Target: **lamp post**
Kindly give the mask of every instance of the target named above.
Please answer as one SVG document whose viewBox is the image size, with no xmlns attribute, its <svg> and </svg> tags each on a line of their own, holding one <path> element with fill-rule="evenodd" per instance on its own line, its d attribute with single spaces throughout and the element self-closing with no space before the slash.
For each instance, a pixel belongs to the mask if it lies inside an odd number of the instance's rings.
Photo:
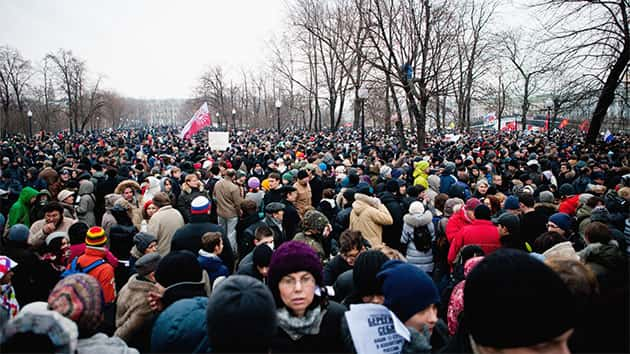
<svg viewBox="0 0 630 354">
<path fill-rule="evenodd" d="M 361 143 L 363 149 L 365 146 L 365 121 L 364 108 L 365 102 L 369 96 L 369 92 L 365 86 L 361 86 L 358 91 L 358 97 L 360 101 L 361 105 Z"/>
<path fill-rule="evenodd" d="M 232 112 L 233 128 L 236 128 L 236 123 L 235 119 L 236 111 L 233 107 Z"/>
<path fill-rule="evenodd" d="M 278 98 L 275 102 L 275 104 L 277 115 L 277 131 L 279 135 L 281 130 L 280 125 L 280 108 L 282 107 L 282 103 Z"/>
<path fill-rule="evenodd" d="M 547 133 L 549 139 L 551 136 L 551 132 L 555 123 L 556 122 L 551 121 L 551 109 L 553 108 L 554 104 L 553 99 L 552 101 L 549 97 L 545 102 L 545 106 L 547 110 L 547 121 L 548 126 Z"/>
<path fill-rule="evenodd" d="M 97 116 L 96 119 L 96 128 L 97 132 L 99 130 L 99 126 L 100 116 Z"/>
<path fill-rule="evenodd" d="M 32 118 L 33 114 L 31 110 L 30 109 L 27 113 L 29 126 L 29 138 L 32 139 Z"/>
<path fill-rule="evenodd" d="M 216 119 L 216 123 L 219 128 L 221 127 L 220 120 L 219 121 L 220 113 L 218 112 L 217 111 L 215 115 Z"/>
</svg>

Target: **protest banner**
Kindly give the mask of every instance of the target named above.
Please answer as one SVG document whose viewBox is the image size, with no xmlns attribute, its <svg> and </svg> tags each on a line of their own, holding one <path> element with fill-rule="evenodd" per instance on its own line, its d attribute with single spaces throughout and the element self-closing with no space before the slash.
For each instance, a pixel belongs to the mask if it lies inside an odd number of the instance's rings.
<svg viewBox="0 0 630 354">
<path fill-rule="evenodd" d="M 408 330 L 392 312 L 383 305 L 371 304 L 360 304 L 356 305 L 351 305 L 350 310 L 345 315 L 357 354 L 397 354 L 401 353 L 405 341 L 410 341 L 410 334 Z"/>
<path fill-rule="evenodd" d="M 223 151 L 227 150 L 230 146 L 229 139 L 229 132 L 208 132 L 208 143 L 211 149 L 218 151 Z"/>
</svg>

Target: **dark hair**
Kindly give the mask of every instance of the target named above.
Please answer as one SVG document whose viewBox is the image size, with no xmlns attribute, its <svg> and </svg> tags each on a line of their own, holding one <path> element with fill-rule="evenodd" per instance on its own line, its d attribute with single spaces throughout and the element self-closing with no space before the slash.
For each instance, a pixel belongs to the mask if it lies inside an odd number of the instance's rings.
<svg viewBox="0 0 630 354">
<path fill-rule="evenodd" d="M 587 200 L 585 204 L 589 207 L 594 208 L 599 204 L 600 204 L 604 205 L 605 201 L 600 197 L 596 196 L 593 196 Z"/>
<path fill-rule="evenodd" d="M 449 198 L 449 196 L 448 195 L 444 193 L 441 193 L 437 195 L 434 200 L 434 205 L 436 209 L 442 212 L 444 212 L 444 207 L 446 202 Z"/>
<path fill-rule="evenodd" d="M 322 193 L 323 198 L 325 198 L 329 199 L 334 197 L 335 193 L 333 189 L 331 188 L 325 188 Z"/>
<path fill-rule="evenodd" d="M 214 165 L 210 168 L 210 172 L 214 175 L 219 175 L 220 173 L 220 169 L 218 165 Z"/>
<path fill-rule="evenodd" d="M 86 234 L 89 228 L 87 224 L 83 222 L 77 222 L 72 225 L 68 228 L 68 233 L 70 240 L 70 245 L 80 244 L 85 242 Z"/>
<path fill-rule="evenodd" d="M 612 239 L 609 228 L 606 224 L 599 222 L 590 222 L 586 227 L 584 231 L 584 235 L 587 240 L 591 243 L 598 243 L 605 244 L 609 243 Z"/>
<path fill-rule="evenodd" d="M 273 230 L 268 226 L 264 225 L 263 226 L 259 226 L 255 231 L 255 238 L 258 242 L 259 241 L 266 237 L 270 237 L 274 236 Z"/>
<path fill-rule="evenodd" d="M 533 195 L 528 193 L 519 193 L 518 195 L 518 199 L 520 203 L 524 204 L 525 206 L 529 208 L 533 208 L 535 204 L 535 200 Z"/>
<path fill-rule="evenodd" d="M 243 214 L 243 216 L 247 216 L 256 214 L 258 211 L 258 207 L 255 201 L 248 199 L 246 199 L 241 202 L 240 207 L 241 210 Z"/>
<path fill-rule="evenodd" d="M 54 211 L 58 211 L 61 215 L 63 218 L 64 209 L 62 205 L 57 202 L 51 202 L 42 208 L 42 212 L 45 214 Z"/>
<path fill-rule="evenodd" d="M 487 195 L 485 198 L 489 200 L 491 205 L 490 207 L 492 215 L 496 215 L 501 209 L 501 204 L 500 199 L 493 195 Z"/>
<path fill-rule="evenodd" d="M 273 172 L 269 174 L 268 179 L 281 180 L 281 178 L 282 178 L 280 174 L 276 172 Z"/>
<path fill-rule="evenodd" d="M 409 186 L 411 187 L 407 188 L 407 194 L 408 196 L 413 198 L 417 198 L 421 192 L 418 186 Z"/>
<path fill-rule="evenodd" d="M 211 252 L 210 253 L 214 252 L 215 248 L 220 245 L 222 238 L 222 236 L 220 232 L 208 232 L 202 235 L 202 249 L 207 252 Z"/>
<path fill-rule="evenodd" d="M 362 235 L 360 231 L 345 230 L 341 234 L 339 238 L 340 250 L 341 253 L 346 253 L 355 249 L 360 251 L 363 246 L 363 239 Z"/>
<path fill-rule="evenodd" d="M 541 254 L 543 253 L 555 245 L 559 243 L 567 241 L 565 237 L 556 232 L 546 232 L 542 234 L 534 241 L 533 248 L 534 251 Z"/>
</svg>

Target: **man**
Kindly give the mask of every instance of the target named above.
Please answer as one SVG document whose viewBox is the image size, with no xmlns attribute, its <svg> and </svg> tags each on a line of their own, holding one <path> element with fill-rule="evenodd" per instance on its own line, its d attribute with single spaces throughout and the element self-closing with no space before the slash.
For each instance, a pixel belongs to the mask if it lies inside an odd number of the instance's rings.
<svg viewBox="0 0 630 354">
<path fill-rule="evenodd" d="M 273 231 L 274 247 L 276 248 L 281 244 L 287 240 L 282 224 L 284 215 L 284 204 L 275 202 L 265 206 L 265 216 L 262 220 L 246 229 L 245 232 L 246 238 L 254 240 L 256 231 L 260 226 L 267 226 Z"/>
<path fill-rule="evenodd" d="M 267 205 L 273 202 L 280 202 L 282 199 L 282 195 L 281 191 L 282 185 L 282 179 L 280 174 L 276 172 L 272 172 L 274 173 L 270 173 L 267 179 L 269 183 L 269 190 L 265 194 L 263 201 L 264 205 Z"/>
<path fill-rule="evenodd" d="M 63 216 L 64 208 L 59 203 L 51 202 L 42 209 L 44 215 L 44 219 L 36 221 L 30 228 L 28 240 L 28 244 L 32 245 L 35 249 L 41 247 L 44 243 L 47 236 L 54 232 L 60 231 L 67 232 L 72 224 L 76 223 L 76 220 L 64 217 Z"/>
<path fill-rule="evenodd" d="M 452 265 L 455 261 L 460 250 L 467 245 L 477 245 L 483 249 L 486 255 L 493 252 L 501 247 L 499 232 L 491 221 L 491 210 L 485 205 L 480 203 L 474 210 L 474 220 L 471 225 L 465 226 L 455 237 L 451 243 L 448 254 L 448 262 Z"/>
<path fill-rule="evenodd" d="M 241 190 L 234 182 L 236 175 L 236 171 L 233 169 L 227 169 L 223 179 L 216 183 L 213 193 L 213 197 L 217 205 L 217 212 L 219 225 L 224 228 L 227 234 L 230 246 L 234 254 L 238 255 L 238 249 L 236 235 L 236 227 L 238 222 L 239 208 L 242 201 Z"/>
<path fill-rule="evenodd" d="M 325 265 L 323 275 L 324 285 L 333 285 L 339 276 L 343 273 L 353 268 L 357 257 L 366 250 L 361 233 L 356 231 L 345 230 L 339 237 L 340 247 L 340 254 L 336 256 Z"/>
<path fill-rule="evenodd" d="M 222 227 L 211 222 L 210 216 L 211 210 L 211 204 L 207 197 L 201 196 L 197 196 L 191 203 L 191 217 L 188 223 L 174 232 L 171 242 L 171 250 L 188 250 L 197 254 L 202 247 L 202 235 L 208 232 L 217 232 L 221 233 L 224 245 L 228 245 L 229 241 Z M 230 247 L 223 247 L 219 256 L 228 269 L 232 270 L 234 265 L 234 255 Z"/>
<path fill-rule="evenodd" d="M 240 214 L 239 221 L 236 228 L 238 249 L 243 254 L 248 254 L 255 247 L 252 243 L 251 239 L 246 238 L 245 231 L 250 226 L 259 222 L 260 221 L 259 210 L 258 206 L 255 201 L 249 199 L 245 199 L 241 202 L 240 209 Z"/>
<path fill-rule="evenodd" d="M 268 226 L 264 225 L 259 225 L 255 230 L 253 241 L 254 249 L 260 245 L 267 244 L 272 251 L 275 248 L 274 241 L 274 233 L 272 229 Z M 253 248 L 246 256 L 242 258 L 238 265 L 238 270 L 246 268 L 253 262 Z"/>
<path fill-rule="evenodd" d="M 569 353 L 568 340 L 572 334 L 577 311 L 574 298 L 561 279 L 554 271 L 538 260 L 521 251 L 504 249 L 487 256 L 471 271 L 466 280 L 464 295 L 466 325 L 470 332 L 471 352 L 483 354 L 490 353 Z"/>
<path fill-rule="evenodd" d="M 107 236 L 103 228 L 95 226 L 87 230 L 85 241 L 86 247 L 85 253 L 78 257 L 77 263 L 80 268 L 84 269 L 100 260 L 105 260 L 100 265 L 90 270 L 87 274 L 97 279 L 103 292 L 104 301 L 106 305 L 114 304 L 116 297 L 116 287 L 114 273 L 114 269 L 110 264 L 106 262 L 107 250 L 105 246 L 107 242 Z M 72 263 L 68 268 L 71 269 Z"/>
<path fill-rule="evenodd" d="M 568 184 L 562 184 L 559 189 L 560 199 L 561 201 L 558 210 L 559 212 L 567 214 L 571 216 L 575 216 L 579 203 L 579 194 L 576 193 L 575 189 L 572 185 Z"/>
<path fill-rule="evenodd" d="M 519 216 L 521 213 L 521 209 L 519 199 L 519 197 L 512 195 L 507 198 L 504 202 L 504 212 Z M 528 194 L 526 193 L 520 193 L 523 194 Z"/>
<path fill-rule="evenodd" d="M 572 228 L 573 220 L 567 213 L 558 212 L 549 217 L 547 224 L 547 231 L 551 232 L 555 232 L 561 235 L 566 239 L 570 241 L 575 251 L 579 251 L 585 248 L 586 245 L 584 240 L 578 233 L 574 233 Z"/>
<path fill-rule="evenodd" d="M 298 194 L 297 199 L 295 202 L 295 206 L 301 218 L 303 218 L 307 210 L 312 207 L 312 195 L 311 188 L 309 183 L 310 177 L 305 170 L 299 170 L 297 176 L 297 182 L 293 186 L 297 191 Z"/>
<path fill-rule="evenodd" d="M 547 216 L 540 210 L 535 209 L 535 200 L 532 194 L 526 193 L 520 193 L 518 199 L 520 204 L 521 218 L 521 223 L 527 227 L 527 233 L 523 233 L 523 241 L 529 243 L 527 244 L 532 245 L 536 238 L 546 231 Z"/>
<path fill-rule="evenodd" d="M 300 216 L 297 210 L 294 205 L 298 197 L 298 192 L 294 187 L 286 185 L 281 188 L 282 202 L 285 206 L 282 224 L 287 240 L 292 240 L 297 232 L 299 224 L 301 220 Z"/>
<path fill-rule="evenodd" d="M 402 207 L 401 203 L 401 199 L 398 194 L 400 187 L 398 181 L 393 179 L 386 182 L 385 185 L 386 190 L 377 196 L 387 209 L 392 218 L 393 222 L 392 224 L 383 227 L 383 242 L 390 247 L 400 251 L 402 251 L 400 240 L 400 236 L 402 233 L 404 223 L 403 221 L 403 217 L 406 212 Z"/>
<path fill-rule="evenodd" d="M 445 231 L 448 242 L 451 243 L 456 234 L 460 232 L 465 226 L 472 224 L 474 217 L 474 210 L 477 206 L 481 204 L 480 200 L 476 198 L 472 198 L 466 201 L 466 205 L 457 212 L 451 216 L 446 225 Z"/>
<path fill-rule="evenodd" d="M 158 242 L 157 247 L 157 252 L 163 257 L 170 252 L 172 238 L 176 231 L 184 225 L 184 221 L 182 216 L 178 210 L 172 207 L 171 202 L 168 195 L 163 192 L 158 192 L 153 199 L 153 204 L 160 209 L 151 217 L 148 226 L 148 233 L 156 236 Z"/>
<path fill-rule="evenodd" d="M 273 252 L 269 244 L 260 244 L 250 253 L 251 257 L 250 261 L 239 268 L 238 274 L 251 276 L 265 283 L 267 279 L 268 274 L 269 266 Z"/>
<path fill-rule="evenodd" d="M 316 208 L 319 204 L 322 198 L 322 194 L 324 189 L 323 181 L 319 174 L 321 171 L 313 164 L 309 164 L 305 167 L 310 177 L 309 185 L 310 185 L 312 193 L 312 206 Z"/>
<path fill-rule="evenodd" d="M 492 221 L 496 225 L 499 233 L 502 248 L 511 248 L 526 251 L 530 251 L 531 247 L 522 240 L 521 235 L 521 222 L 517 216 L 509 213 L 503 213 L 497 220 Z"/>
</svg>

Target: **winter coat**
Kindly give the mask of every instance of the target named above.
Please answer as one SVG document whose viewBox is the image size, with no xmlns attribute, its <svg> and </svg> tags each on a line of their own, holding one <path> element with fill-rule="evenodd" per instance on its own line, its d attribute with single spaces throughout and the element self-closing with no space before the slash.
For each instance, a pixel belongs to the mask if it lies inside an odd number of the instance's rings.
<svg viewBox="0 0 630 354">
<path fill-rule="evenodd" d="M 156 236 L 157 240 L 157 252 L 162 256 L 164 256 L 170 252 L 172 237 L 176 231 L 184 225 L 184 220 L 180 213 L 170 205 L 168 205 L 160 208 L 151 218 L 148 225 L 148 233 Z"/>
<path fill-rule="evenodd" d="M 46 223 L 44 219 L 39 220 L 32 224 L 29 231 L 28 244 L 36 248 L 43 246 L 48 235 L 43 232 L 43 228 Z M 70 226 L 76 222 L 76 220 L 64 217 L 63 216 L 61 223 L 53 232 L 58 231 L 62 231 L 67 232 Z"/>
<path fill-rule="evenodd" d="M 233 269 L 235 260 L 235 257 L 231 247 L 227 247 L 230 243 L 224 230 L 221 226 L 211 223 L 209 215 L 192 215 L 190 222 L 177 230 L 173 236 L 171 242 L 171 251 L 188 250 L 195 254 L 197 254 L 202 247 L 201 238 L 206 232 L 219 232 L 222 234 L 222 238 L 224 245 L 223 251 L 219 256 L 228 269 Z"/>
<path fill-rule="evenodd" d="M 116 330 L 114 334 L 124 340 L 128 343 L 136 337 L 143 328 L 145 324 L 153 318 L 153 312 L 147 300 L 149 291 L 156 291 L 155 283 L 140 277 L 135 273 L 123 287 L 120 291 L 116 309 Z"/>
<path fill-rule="evenodd" d="M 216 183 L 213 192 L 213 197 L 217 205 L 217 215 L 226 219 L 236 217 L 239 215 L 240 205 L 242 199 L 240 187 L 227 178 L 224 178 Z"/>
<path fill-rule="evenodd" d="M 457 178 L 454 176 L 450 174 L 444 174 L 440 176 L 440 193 L 449 193 L 451 186 L 457 182 Z"/>
<path fill-rule="evenodd" d="M 154 324 L 151 341 L 151 352 L 190 353 L 204 353 L 209 352 L 209 343 L 207 333 L 206 309 L 208 300 L 207 296 L 200 296 L 198 297 L 186 298 L 176 302 L 169 306 L 159 315 Z"/>
<path fill-rule="evenodd" d="M 131 210 L 132 220 L 135 226 L 139 229 L 143 220 L 142 215 L 142 206 L 139 204 L 141 199 L 141 188 L 139 184 L 135 181 L 131 180 L 124 180 L 117 185 L 114 192 L 116 194 L 123 195 L 124 190 L 129 187 L 134 190 L 134 199 L 131 203 Z"/>
<path fill-rule="evenodd" d="M 177 209 L 181 214 L 186 224 L 189 221 L 191 216 L 191 204 L 194 199 L 199 196 L 205 197 L 209 199 L 209 197 L 201 185 L 201 189 L 192 189 L 185 185 L 184 186 L 181 193 L 177 200 Z"/>
<path fill-rule="evenodd" d="M 20 193 L 18 199 L 11 207 L 9 213 L 7 229 L 16 224 L 23 224 L 29 227 L 31 226 L 30 215 L 31 203 L 31 199 L 37 196 L 39 193 L 38 191 L 30 187 L 24 187 Z"/>
<path fill-rule="evenodd" d="M 296 234 L 293 240 L 303 242 L 307 244 L 316 252 L 319 257 L 322 264 L 325 264 L 328 260 L 324 249 L 322 235 L 316 235 L 306 234 L 303 232 L 299 232 L 301 233 Z"/>
<path fill-rule="evenodd" d="M 434 204 L 435 197 L 441 192 L 439 192 L 440 188 L 440 180 L 439 176 L 434 175 L 430 175 L 427 179 L 429 187 L 425 192 L 425 193 L 428 198 L 431 205 L 435 205 Z"/>
<path fill-rule="evenodd" d="M 558 206 L 552 203 L 537 203 L 534 207 L 534 209 L 540 212 L 547 217 L 547 219 L 552 215 L 558 212 Z"/>
<path fill-rule="evenodd" d="M 413 173 L 414 181 L 413 185 L 422 185 L 427 191 L 429 188 L 428 175 L 425 171 L 429 166 L 429 162 L 425 161 L 421 161 L 414 164 L 414 169 Z"/>
<path fill-rule="evenodd" d="M 274 235 L 274 246 L 276 249 L 280 245 L 288 240 L 285 233 L 283 229 L 279 228 L 277 223 L 273 220 L 271 216 L 267 216 L 255 224 L 253 224 L 245 230 L 245 238 L 253 243 L 254 238 L 256 229 L 261 226 L 266 226 L 270 227 Z"/>
<path fill-rule="evenodd" d="M 103 292 L 104 303 L 108 304 L 113 303 L 116 299 L 116 290 L 114 273 L 114 269 L 109 263 L 104 263 L 92 269 L 88 274 L 97 279 Z M 83 255 L 79 257 L 77 263 L 81 268 L 85 268 L 99 259 L 106 259 L 106 252 L 102 249 L 92 248 L 88 247 Z M 71 265 L 70 263 L 67 268 L 70 269 Z"/>
<path fill-rule="evenodd" d="M 96 204 L 94 193 L 94 185 L 89 180 L 85 180 L 80 183 L 79 188 L 79 192 L 80 200 L 76 209 L 77 216 L 79 221 L 86 223 L 89 227 L 96 226 L 96 217 L 94 211 Z"/>
<path fill-rule="evenodd" d="M 403 227 L 403 217 L 406 211 L 403 208 L 399 199 L 390 192 L 384 192 L 380 194 L 379 198 L 388 210 L 393 222 L 389 225 L 383 227 L 383 242 L 390 247 L 400 251 L 402 250 L 399 234 L 401 235 Z"/>
<path fill-rule="evenodd" d="M 221 276 L 226 277 L 230 274 L 230 272 L 221 259 L 217 256 L 213 254 L 206 252 L 203 250 L 199 250 L 199 255 L 197 259 L 202 269 L 208 274 L 209 280 L 209 284 L 213 284 L 216 279 Z"/>
<path fill-rule="evenodd" d="M 86 247 L 85 243 L 81 243 L 79 244 L 71 245 L 70 247 L 70 251 L 71 251 L 69 259 L 71 260 L 84 254 L 86 249 Z M 116 268 L 118 265 L 118 259 L 108 250 L 107 249 L 105 259 L 112 267 Z"/>
<path fill-rule="evenodd" d="M 435 240 L 435 233 L 434 226 L 432 222 L 433 215 L 429 210 L 425 210 L 423 214 L 406 214 L 404 217 L 404 224 L 400 241 L 403 246 L 406 246 L 406 255 L 408 263 L 415 265 L 427 273 L 432 273 L 434 268 L 433 257 L 433 253 L 432 248 L 425 252 L 418 251 L 413 241 L 414 237 L 414 230 L 418 227 L 427 226 L 432 238 L 432 245 Z"/>
<path fill-rule="evenodd" d="M 118 354 L 136 354 L 140 352 L 134 348 L 128 347 L 126 343 L 121 339 L 117 337 L 109 337 L 103 333 L 97 333 L 91 337 L 79 339 L 77 347 L 77 354 L 107 353 Z"/>
<path fill-rule="evenodd" d="M 346 308 L 339 304 L 331 301 L 321 315 L 322 317 L 318 333 L 313 335 L 304 335 L 295 341 L 280 325 L 272 341 L 271 351 L 274 353 L 339 353 L 344 352 L 343 336 L 341 330 L 341 322 L 345 312 Z"/>
<path fill-rule="evenodd" d="M 562 201 L 559 206 L 558 211 L 559 212 L 565 213 L 571 216 L 575 216 L 579 203 L 579 195 L 575 195 L 575 196 L 570 197 Z"/>
<path fill-rule="evenodd" d="M 486 255 L 488 255 L 501 247 L 500 238 L 497 227 L 490 220 L 485 220 L 475 219 L 472 224 L 463 228 L 455 237 L 451 243 L 449 250 L 448 259 L 449 264 L 453 264 L 461 248 L 467 245 L 477 245 L 483 249 Z"/>
<path fill-rule="evenodd" d="M 47 263 L 43 261 L 23 243 L 18 243 L 10 240 L 6 240 L 4 245 L 2 254 L 7 256 L 17 263 L 16 267 L 12 269 L 14 274 L 11 282 L 15 292 L 16 296 L 21 308 L 29 303 L 37 301 L 47 301 L 49 293 L 59 279 L 59 274 L 50 267 Z"/>
<path fill-rule="evenodd" d="M 285 205 L 284 214 L 283 218 L 282 225 L 286 240 L 290 240 L 293 239 L 297 232 L 301 221 L 301 218 L 298 211 L 292 203 L 285 200 L 280 201 Z M 276 247 L 280 246 L 276 243 Z"/>
<path fill-rule="evenodd" d="M 355 199 L 350 216 L 350 230 L 360 231 L 362 235 L 370 244 L 373 248 L 383 243 L 382 238 L 382 227 L 385 225 L 391 225 L 393 221 L 392 217 L 386 207 L 378 199 L 362 194 L 355 194 Z"/>
<path fill-rule="evenodd" d="M 523 241 L 527 242 L 531 245 L 533 245 L 536 238 L 542 234 L 547 231 L 547 225 L 548 217 L 541 211 L 534 210 L 521 215 L 521 237 Z"/>
<path fill-rule="evenodd" d="M 241 254 L 247 254 L 251 252 L 254 248 L 253 239 L 246 238 L 245 231 L 250 226 L 259 222 L 260 218 L 258 213 L 239 218 L 239 221 L 236 227 L 237 243 L 238 249 Z"/>
<path fill-rule="evenodd" d="M 71 219 L 78 220 L 77 211 L 76 213 L 75 205 L 71 205 L 66 203 L 60 202 L 59 203 L 63 208 L 64 209 L 63 216 Z"/>
<path fill-rule="evenodd" d="M 346 271 L 353 269 L 341 255 L 337 255 L 328 262 L 325 266 L 323 270 L 323 281 L 325 286 L 333 285 L 339 276 Z"/>
<path fill-rule="evenodd" d="M 446 225 L 446 236 L 449 243 L 452 243 L 455 237 L 464 227 L 472 224 L 472 220 L 469 219 L 463 206 L 462 208 L 450 217 Z"/>
<path fill-rule="evenodd" d="M 298 181 L 292 186 L 297 189 L 298 196 L 295 202 L 295 207 L 302 219 L 304 215 L 312 206 L 312 191 L 310 185 L 302 186 Z"/>
</svg>

